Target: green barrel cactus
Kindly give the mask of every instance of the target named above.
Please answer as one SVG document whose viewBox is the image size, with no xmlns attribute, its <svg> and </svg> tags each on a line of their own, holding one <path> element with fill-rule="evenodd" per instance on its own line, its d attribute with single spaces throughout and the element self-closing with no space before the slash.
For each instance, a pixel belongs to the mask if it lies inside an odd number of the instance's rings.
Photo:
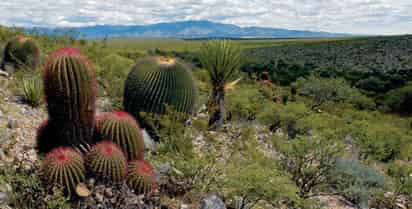
<svg viewBox="0 0 412 209">
<path fill-rule="evenodd" d="M 41 171 L 41 177 L 45 184 L 51 186 L 57 186 L 61 188 L 70 195 L 75 189 L 78 184 L 85 181 L 85 170 L 83 156 L 79 153 L 71 148 L 65 147 L 60 147 L 54 149 L 46 155 L 45 159 L 44 159 Z"/>
<path fill-rule="evenodd" d="M 58 50 L 49 56 L 44 72 L 44 90 L 45 92 L 49 117 L 49 123 L 52 123 L 57 132 L 60 141 L 62 146 L 76 146 L 84 144 L 91 144 L 93 135 L 95 123 L 94 122 L 95 111 L 96 89 L 97 83 L 94 70 L 91 64 L 86 57 L 81 54 L 79 50 L 71 48 L 64 48 Z"/>
<path fill-rule="evenodd" d="M 154 169 L 149 162 L 148 162 L 144 160 L 136 160 L 130 162 L 128 168 L 128 175 L 126 183 L 131 188 L 137 193 L 140 194 L 146 194 L 150 195 L 153 194 L 158 185 L 157 183 L 155 170 Z"/>
<path fill-rule="evenodd" d="M 112 112 L 103 114 L 97 121 L 97 130 L 99 134 L 102 139 L 111 141 L 118 145 L 122 149 L 126 156 L 129 160 L 142 159 L 144 158 L 144 142 L 142 132 L 137 122 L 131 115 L 126 112 L 120 111 L 114 111 Z"/>
<path fill-rule="evenodd" d="M 5 47 L 3 60 L 2 63 L 2 68 L 7 71 L 13 71 L 20 68 L 25 69 L 35 70 L 39 66 L 41 58 L 41 54 L 40 50 L 38 46 L 34 40 L 30 38 L 22 36 L 16 36 L 7 43 Z"/>
<path fill-rule="evenodd" d="M 163 114 L 166 112 L 166 105 L 173 106 L 176 111 L 190 114 L 194 112 L 197 95 L 196 87 L 190 71 L 187 66 L 187 65 L 176 59 L 160 57 L 141 58 L 130 72 L 125 83 L 124 98 L 124 109 L 129 112 L 138 119 L 140 112 Z"/>
<path fill-rule="evenodd" d="M 102 141 L 93 146 L 90 152 L 86 156 L 87 166 L 91 173 L 95 174 L 97 178 L 108 180 L 117 183 L 121 182 L 127 175 L 127 162 L 126 158 L 124 154 L 117 145 L 109 141 Z"/>
</svg>

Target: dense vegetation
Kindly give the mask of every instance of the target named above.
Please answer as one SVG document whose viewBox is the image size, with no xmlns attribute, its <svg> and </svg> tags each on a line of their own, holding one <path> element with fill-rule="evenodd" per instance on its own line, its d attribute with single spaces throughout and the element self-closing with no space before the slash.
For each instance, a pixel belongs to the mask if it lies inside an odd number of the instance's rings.
<svg viewBox="0 0 412 209">
<path fill-rule="evenodd" d="M 391 37 L 312 43 L 288 43 L 281 46 L 243 51 L 248 59 L 242 65 L 239 74 L 226 80 L 225 85 L 238 76 L 242 79 L 224 86 L 225 125 L 219 131 L 210 131 L 208 126 L 209 112 L 203 108 L 213 94 L 213 79 L 204 62 L 199 62 L 198 51 L 181 53 L 164 50 L 145 51 L 129 49 L 122 51 L 120 46 L 115 50 L 103 40 L 89 41 L 58 37 L 33 36 L 44 54 L 48 54 L 58 48 L 70 46 L 79 48 L 94 64 L 99 85 L 99 97 L 105 96 L 111 100 L 106 110 L 122 109 L 123 86 L 130 69 L 137 59 L 147 54 L 177 56 L 190 63 L 199 93 L 198 112 L 187 121 L 187 115 L 176 111 L 171 107 L 167 107 L 167 114 L 156 116 L 143 114 L 145 122 L 153 129 L 159 139 L 156 150 L 148 152 L 146 158 L 158 169 L 167 162 L 172 168 L 167 179 L 159 182 L 158 189 L 161 196 L 180 199 L 195 205 L 208 193 L 215 193 L 222 197 L 230 208 L 320 208 L 320 204 L 315 197 L 332 194 L 339 195 L 358 207 L 391 208 L 411 207 L 412 187 L 412 151 L 411 108 L 412 90 L 409 73 L 411 66 L 411 37 Z M 65 198 L 59 191 L 46 191 L 38 177 L 23 169 L 10 166 L 0 170 L 0 183 L 8 181 L 13 188 L 10 205 L 22 208 L 31 207 L 26 205 L 21 206 L 22 202 L 44 208 L 68 208 L 67 204 L 76 205 Z M 14 83 L 10 83 L 8 88 L 29 100 L 39 100 L 37 96 L 25 97 L 41 90 L 37 85 L 25 85 L 23 93 L 19 81 L 34 72 L 21 71 L 13 74 Z M 145 188 L 154 185 L 152 168 L 143 173 L 136 169 L 138 179 L 129 182 L 143 182 Z M 21 32 L 0 28 L 0 44 L 4 45 L 6 41 Z M 32 197 L 33 193 L 39 196 L 47 196 L 49 201 L 37 201 Z M 145 164 L 137 160 L 133 165 Z"/>
</svg>

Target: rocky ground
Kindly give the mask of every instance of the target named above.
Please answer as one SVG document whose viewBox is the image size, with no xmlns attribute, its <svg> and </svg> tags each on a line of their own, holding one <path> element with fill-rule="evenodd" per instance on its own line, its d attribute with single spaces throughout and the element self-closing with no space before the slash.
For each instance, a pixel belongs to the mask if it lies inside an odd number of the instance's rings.
<svg viewBox="0 0 412 209">
<path fill-rule="evenodd" d="M 34 148 L 37 127 L 47 118 L 46 110 L 44 105 L 37 108 L 33 108 L 23 103 L 20 97 L 11 92 L 8 88 L 13 79 L 0 74 L 0 167 L 6 163 L 15 162 L 22 162 L 24 168 L 29 169 L 34 165 L 38 157 Z M 157 205 L 153 203 L 153 200 L 144 200 L 142 196 L 136 196 L 129 188 L 122 186 L 114 186 L 110 187 L 89 182 L 88 188 L 91 190 L 91 195 L 81 201 L 79 207 L 92 209 L 96 208 L 117 208 L 121 202 L 123 208 L 166 208 L 187 209 L 196 207 L 184 203 L 182 201 L 161 196 L 156 197 L 161 204 Z M 337 196 L 326 196 L 317 198 L 326 205 L 324 209 L 355 209 L 341 197 Z M 204 199 L 196 208 L 207 209 L 221 209 L 225 208 L 223 201 L 217 197 L 212 195 Z M 258 137 L 262 147 L 268 155 L 276 156 L 277 154 L 268 142 L 270 137 L 267 132 L 258 130 L 257 133 L 262 133 Z M 203 136 L 200 135 L 195 137 L 195 145 L 200 147 L 204 145 L 205 141 Z M 6 192 L 2 190 L 3 185 L 0 185 L 0 208 L 9 208 L 1 205 L 6 197 Z M 100 98 L 98 105 L 99 107 L 98 112 L 106 109 L 107 101 Z M 161 175 L 167 175 L 167 166 L 163 166 L 163 168 L 159 168 Z M 229 136 L 223 135 L 215 138 L 223 140 L 237 136 Z M 231 133 L 236 133 L 236 131 L 228 131 Z M 219 134 L 211 132 L 212 135 Z M 253 129 L 260 129 L 258 126 Z"/>
</svg>

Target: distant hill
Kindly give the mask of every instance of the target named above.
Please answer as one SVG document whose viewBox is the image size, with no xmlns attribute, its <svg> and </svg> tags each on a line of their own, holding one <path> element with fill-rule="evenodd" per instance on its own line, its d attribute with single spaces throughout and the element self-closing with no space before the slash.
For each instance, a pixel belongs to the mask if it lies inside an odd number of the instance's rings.
<svg viewBox="0 0 412 209">
<path fill-rule="evenodd" d="M 234 25 L 218 23 L 207 21 L 180 21 L 182 22 L 161 23 L 157 24 L 128 26 L 112 25 L 102 25 L 71 28 L 59 28 L 55 29 L 49 28 L 37 28 L 38 31 L 52 35 L 57 33 L 61 33 L 67 31 L 75 31 L 77 35 L 82 36 L 86 38 L 123 37 L 152 38 L 176 38 L 191 39 L 214 38 L 314 38 L 337 37 L 344 37 L 351 36 L 347 34 L 307 31 L 282 29 L 276 28 L 254 27 L 242 27 Z"/>
</svg>

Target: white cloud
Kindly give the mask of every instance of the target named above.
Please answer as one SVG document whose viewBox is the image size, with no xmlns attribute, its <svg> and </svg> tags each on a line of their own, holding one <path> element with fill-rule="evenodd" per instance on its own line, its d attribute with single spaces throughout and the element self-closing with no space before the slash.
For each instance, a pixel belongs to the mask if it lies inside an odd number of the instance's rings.
<svg viewBox="0 0 412 209">
<path fill-rule="evenodd" d="M 406 0 L 280 0 L 147 0 L 9 0 L 1 0 L 0 5 L 0 24 L 12 26 L 80 26 L 102 24 L 136 25 L 183 20 L 209 20 L 246 26 L 263 26 L 294 29 L 317 30 L 336 32 L 345 32 L 371 34 L 389 34 L 412 33 L 412 0 Z"/>
</svg>

